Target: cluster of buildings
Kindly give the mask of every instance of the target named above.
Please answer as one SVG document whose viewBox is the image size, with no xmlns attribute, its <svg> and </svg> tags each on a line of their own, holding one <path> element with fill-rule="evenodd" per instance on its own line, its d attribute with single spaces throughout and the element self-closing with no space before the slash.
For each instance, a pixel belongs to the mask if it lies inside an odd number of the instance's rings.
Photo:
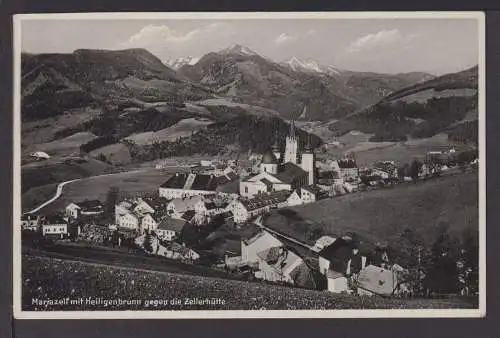
<svg viewBox="0 0 500 338">
<path fill-rule="evenodd" d="M 326 236 L 321 237 L 312 249 L 309 256 L 315 256 L 317 264 L 303 255 L 266 230 L 262 230 L 252 237 L 241 241 L 241 256 L 226 257 L 226 265 L 239 269 L 250 267 L 254 275 L 258 279 L 274 282 L 279 282 L 306 288 L 318 288 L 319 278 L 322 278 L 326 283 L 325 288 L 332 293 L 356 293 L 362 295 L 377 295 L 390 296 L 400 292 L 402 279 L 403 268 L 396 264 L 390 264 L 387 249 L 379 246 L 370 246 L 360 243 L 356 243 L 349 235 L 337 238 Z M 318 277 L 317 272 L 322 276 Z"/>
</svg>

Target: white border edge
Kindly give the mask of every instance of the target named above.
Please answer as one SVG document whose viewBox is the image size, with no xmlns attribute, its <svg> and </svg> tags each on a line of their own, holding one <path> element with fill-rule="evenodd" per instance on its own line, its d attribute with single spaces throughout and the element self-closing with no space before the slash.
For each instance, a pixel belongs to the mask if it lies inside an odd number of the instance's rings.
<svg viewBox="0 0 500 338">
<path fill-rule="evenodd" d="M 13 16 L 14 101 L 13 124 L 13 284 L 13 313 L 15 319 L 224 319 L 247 318 L 481 318 L 486 316 L 486 175 L 485 115 L 486 111 L 485 50 L 485 13 L 481 11 L 455 12 L 427 12 L 287 12 L 283 13 L 259 12 L 178 12 L 148 13 L 144 12 L 134 13 L 130 12 L 112 13 L 65 13 L 19 14 Z M 170 19 L 305 19 L 477 19 L 478 23 L 479 58 L 478 62 L 479 80 L 479 103 L 479 151 L 480 155 L 479 162 L 479 261 L 479 309 L 382 309 L 370 310 L 366 309 L 352 310 L 267 310 L 263 311 L 243 310 L 183 311 L 49 311 L 45 312 L 23 311 L 21 307 L 22 286 L 20 231 L 16 221 L 21 215 L 20 182 L 20 142 L 21 128 L 20 121 L 21 65 L 21 21 L 26 20 L 73 20 L 77 19 L 98 20 L 115 19 L 138 20 Z"/>
</svg>

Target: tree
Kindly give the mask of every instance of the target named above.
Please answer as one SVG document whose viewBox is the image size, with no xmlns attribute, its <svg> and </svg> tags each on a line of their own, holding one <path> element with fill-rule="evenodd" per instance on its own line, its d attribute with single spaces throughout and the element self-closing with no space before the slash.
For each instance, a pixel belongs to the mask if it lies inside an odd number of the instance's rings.
<svg viewBox="0 0 500 338">
<path fill-rule="evenodd" d="M 457 293 L 458 289 L 458 276 L 457 263 L 458 259 L 457 250 L 459 246 L 457 239 L 451 237 L 446 226 L 442 225 L 439 228 L 437 237 L 431 249 L 431 255 L 428 267 L 428 271 L 425 282 L 426 287 L 432 292 L 440 294 L 449 293 Z"/>
<path fill-rule="evenodd" d="M 108 189 L 105 205 L 104 207 L 105 209 L 105 213 L 109 215 L 110 215 L 114 214 L 115 209 L 115 205 L 116 205 L 119 199 L 119 195 L 120 191 L 118 187 L 113 186 Z"/>
<path fill-rule="evenodd" d="M 422 163 L 416 159 L 414 159 L 411 164 L 410 167 L 410 176 L 414 181 L 418 180 L 420 174 L 422 170 Z"/>
<path fill-rule="evenodd" d="M 148 232 L 145 236 L 144 242 L 143 245 L 144 249 L 146 252 L 151 253 L 153 252 L 152 241 L 152 235 L 149 233 Z"/>
</svg>

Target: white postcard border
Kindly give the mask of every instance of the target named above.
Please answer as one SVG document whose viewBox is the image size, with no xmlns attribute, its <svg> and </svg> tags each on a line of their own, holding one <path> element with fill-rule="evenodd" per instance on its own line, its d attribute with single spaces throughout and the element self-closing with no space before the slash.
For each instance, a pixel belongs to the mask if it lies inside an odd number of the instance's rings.
<svg viewBox="0 0 500 338">
<path fill-rule="evenodd" d="M 15 319 L 189 319 L 280 318 L 477 318 L 486 316 L 486 157 L 485 119 L 486 111 L 485 48 L 485 16 L 483 12 L 427 12 L 273 12 L 155 12 L 147 13 L 143 12 L 133 13 L 129 12 L 111 13 L 60 13 L 38 14 L 18 14 L 13 17 L 14 65 L 14 74 L 13 159 L 13 307 Z M 152 20 L 157 19 L 200 20 L 233 19 L 237 20 L 256 19 L 476 19 L 478 23 L 478 42 L 479 58 L 478 62 L 479 148 L 479 300 L 479 309 L 419 309 L 301 310 L 179 310 L 155 311 L 22 311 L 21 304 L 22 273 L 21 268 L 21 230 L 17 222 L 21 215 L 21 204 L 20 183 L 21 171 L 20 160 L 21 114 L 20 110 L 21 86 L 21 23 L 25 20 Z"/>
</svg>

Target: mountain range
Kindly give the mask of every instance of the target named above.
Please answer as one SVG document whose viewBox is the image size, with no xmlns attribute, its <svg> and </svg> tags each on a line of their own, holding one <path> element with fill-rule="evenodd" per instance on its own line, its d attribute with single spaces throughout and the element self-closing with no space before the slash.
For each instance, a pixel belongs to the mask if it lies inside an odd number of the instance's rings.
<svg viewBox="0 0 500 338">
<path fill-rule="evenodd" d="M 286 62 L 275 62 L 242 45 L 234 45 L 228 48 L 207 54 L 199 58 L 190 57 L 163 62 L 145 49 L 132 49 L 116 51 L 100 50 L 80 50 L 67 54 L 22 54 L 22 93 L 23 149 L 37 149 L 37 145 L 66 138 L 76 133 L 88 132 L 100 139 L 92 147 L 120 144 L 132 135 L 136 138 L 148 133 L 167 135 L 183 121 L 189 119 L 197 127 L 186 131 L 186 124 L 182 124 L 183 131 L 174 143 L 171 138 L 158 138 L 157 142 L 166 143 L 164 154 L 181 155 L 187 148 L 191 154 L 201 141 L 211 154 L 234 147 L 240 151 L 258 150 L 275 137 L 273 129 L 278 123 L 283 129 L 282 120 L 296 119 L 326 123 L 333 132 L 340 135 L 351 130 L 358 130 L 375 134 L 375 139 L 403 139 L 408 133 L 415 137 L 426 137 L 436 131 L 451 131 L 463 127 L 463 123 L 474 121 L 474 91 L 477 86 L 477 69 L 458 74 L 438 77 L 422 72 L 386 74 L 340 70 L 332 66 L 323 66 L 312 60 L 301 60 L 293 57 Z M 227 135 L 241 129 L 242 135 L 251 135 L 250 125 L 258 126 L 264 132 L 250 142 Z M 316 137 L 303 133 L 303 137 L 314 137 L 316 146 L 322 142 Z M 445 109 L 458 109 L 461 113 L 448 113 Z M 434 118 L 435 113 L 446 118 Z M 130 152 L 141 153 L 134 147 Z M 202 128 L 207 122 L 214 124 Z"/>
</svg>

